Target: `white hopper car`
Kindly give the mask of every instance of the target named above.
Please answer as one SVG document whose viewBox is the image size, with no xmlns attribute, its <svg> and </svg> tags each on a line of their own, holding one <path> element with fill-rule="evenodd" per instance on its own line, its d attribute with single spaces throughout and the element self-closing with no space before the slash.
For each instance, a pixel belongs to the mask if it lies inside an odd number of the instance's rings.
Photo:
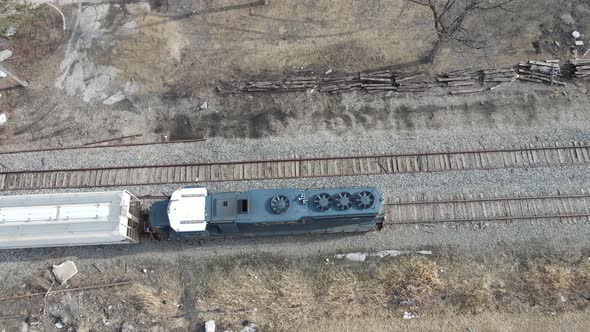
<svg viewBox="0 0 590 332">
<path fill-rule="evenodd" d="M 117 191 L 115 192 L 93 192 L 61 193 L 34 195 L 6 196 L 0 196 L 0 249 L 66 246 L 133 243 L 139 241 L 139 232 L 142 231 L 140 201 L 128 191 Z"/>
</svg>

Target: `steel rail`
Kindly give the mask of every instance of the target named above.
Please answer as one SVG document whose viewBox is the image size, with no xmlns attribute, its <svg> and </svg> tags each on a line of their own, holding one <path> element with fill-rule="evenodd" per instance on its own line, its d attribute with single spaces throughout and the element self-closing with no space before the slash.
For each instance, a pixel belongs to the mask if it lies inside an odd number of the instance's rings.
<svg viewBox="0 0 590 332">
<path fill-rule="evenodd" d="M 204 183 L 246 181 L 256 181 L 276 179 L 291 179 L 398 174 L 429 173 L 474 170 L 523 169 L 556 166 L 560 167 L 590 164 L 590 146 L 578 144 L 574 142 L 574 146 L 535 147 L 466 151 L 437 152 L 410 154 L 386 154 L 332 157 L 316 157 L 191 163 L 160 165 L 128 166 L 10 171 L 0 172 L 1 190 L 10 191 L 41 189 L 60 189 L 143 186 L 148 185 L 176 185 L 200 182 Z M 534 152 L 539 150 L 558 150 L 550 155 L 545 154 L 536 157 Z M 440 156 L 432 160 L 422 160 L 420 156 Z M 451 155 L 460 155 L 455 159 L 449 159 Z"/>
<path fill-rule="evenodd" d="M 393 224 L 427 224 L 450 223 L 481 222 L 503 222 L 515 220 L 554 219 L 581 218 L 590 218 L 590 205 L 588 201 L 590 194 L 581 189 L 581 193 L 571 193 L 540 195 L 519 195 L 512 197 L 491 197 L 438 199 L 385 203 L 388 215 L 394 220 Z M 535 205 L 534 201 L 541 202 Z M 514 206 L 512 202 L 517 202 Z"/>
<path fill-rule="evenodd" d="M 274 159 L 246 160 L 238 161 L 218 161 L 191 163 L 183 163 L 159 165 L 123 166 L 101 167 L 82 168 L 60 169 L 34 170 L 8 171 L 0 172 L 0 175 L 5 174 L 39 173 L 60 172 L 87 171 L 99 171 L 110 170 L 160 168 L 179 167 L 210 166 L 217 166 L 247 164 L 274 163 L 321 161 L 331 160 L 362 159 L 389 158 L 418 157 L 425 156 L 448 155 L 501 153 L 518 152 L 526 152 L 550 150 L 573 150 L 583 148 L 590 148 L 590 145 L 575 145 L 548 147 L 542 147 L 510 148 L 502 149 L 480 150 L 450 151 L 412 153 L 392 154 L 384 154 L 345 156 L 313 157 L 296 158 Z M 106 146 L 93 146 L 87 148 L 100 148 Z M 159 142 L 163 144 L 169 142 Z"/>
<path fill-rule="evenodd" d="M 499 221 L 521 220 L 548 219 L 576 218 L 586 217 L 590 218 L 590 214 L 567 214 L 561 215 L 558 214 L 554 215 L 538 215 L 516 216 L 503 216 L 484 218 L 472 218 L 450 219 L 426 220 L 407 221 L 393 222 L 387 223 L 391 225 L 416 224 L 425 224 L 448 223 L 474 222 Z"/>
<path fill-rule="evenodd" d="M 399 202 L 385 203 L 384 206 L 393 206 L 416 205 L 425 205 L 444 204 L 467 203 L 487 202 L 504 201 L 511 201 L 532 200 L 553 199 L 576 198 L 590 198 L 590 194 L 566 194 L 567 195 L 535 196 L 504 197 L 492 198 L 481 198 L 469 199 L 443 200 L 421 201 L 409 201 Z"/>
<path fill-rule="evenodd" d="M 71 146 L 52 148 L 43 148 L 35 149 L 4 151 L 0 151 L 0 155 L 20 154 L 41 152 L 62 151 L 70 150 L 93 149 L 106 148 L 129 147 L 144 146 L 153 145 L 176 144 L 199 142 L 206 141 L 206 139 L 198 139 L 182 140 L 159 142 L 148 142 L 132 143 L 114 144 L 100 145 L 100 144 L 113 140 L 125 139 L 129 137 L 124 137 L 122 138 L 118 138 L 107 140 L 100 142 L 93 142 L 78 146 Z"/>
</svg>

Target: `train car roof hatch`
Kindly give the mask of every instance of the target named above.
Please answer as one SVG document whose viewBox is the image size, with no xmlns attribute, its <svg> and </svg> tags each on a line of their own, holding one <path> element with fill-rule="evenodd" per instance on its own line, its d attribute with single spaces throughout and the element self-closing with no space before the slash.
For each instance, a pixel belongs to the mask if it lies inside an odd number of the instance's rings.
<svg viewBox="0 0 590 332">
<path fill-rule="evenodd" d="M 168 216 L 171 228 L 178 232 L 193 232 L 206 230 L 206 200 L 207 192 L 206 188 L 184 188 L 177 190 L 172 194 L 168 208 Z"/>
</svg>

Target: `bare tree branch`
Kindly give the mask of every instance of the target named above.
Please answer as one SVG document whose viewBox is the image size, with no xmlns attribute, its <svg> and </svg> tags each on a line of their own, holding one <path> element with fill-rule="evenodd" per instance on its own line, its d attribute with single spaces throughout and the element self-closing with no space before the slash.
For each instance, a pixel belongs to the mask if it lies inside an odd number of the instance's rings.
<svg viewBox="0 0 590 332">
<path fill-rule="evenodd" d="M 462 26 L 467 16 L 476 10 L 483 11 L 498 9 L 512 11 L 504 6 L 515 0 L 407 0 L 407 2 L 421 6 L 428 7 L 432 14 L 434 26 L 439 39 L 457 39 L 452 36 L 458 32 L 465 31 Z"/>
</svg>

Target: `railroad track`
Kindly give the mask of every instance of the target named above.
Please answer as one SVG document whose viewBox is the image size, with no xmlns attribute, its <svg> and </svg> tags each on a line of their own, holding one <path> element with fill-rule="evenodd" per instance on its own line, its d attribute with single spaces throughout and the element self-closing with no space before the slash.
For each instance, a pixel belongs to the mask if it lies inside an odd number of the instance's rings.
<svg viewBox="0 0 590 332">
<path fill-rule="evenodd" d="M 190 143 L 201 142 L 205 141 L 207 139 L 194 139 L 170 141 L 152 142 L 129 143 L 109 144 L 103 144 L 106 143 L 110 143 L 114 141 L 127 139 L 137 137 L 142 135 L 134 135 L 130 136 L 126 136 L 100 141 L 93 142 L 82 145 L 75 146 L 55 147 L 21 150 L 0 150 L 0 155 L 6 155 L 30 153 L 43 152 L 55 152 L 69 150 L 99 149 L 111 148 L 134 147 L 145 146 L 166 145 Z"/>
<path fill-rule="evenodd" d="M 590 221 L 590 195 L 588 191 L 583 190 L 576 193 L 562 193 L 554 195 L 523 196 L 519 195 L 511 197 L 486 196 L 470 197 L 461 196 L 445 199 L 439 198 L 415 198 L 411 200 L 394 202 L 386 204 L 392 224 L 427 224 L 473 222 L 509 222 L 523 220 L 546 220 L 551 219 L 563 221 Z"/>
<path fill-rule="evenodd" d="M 169 184 L 185 184 L 199 182 L 216 182 L 327 177 L 452 171 L 559 166 L 581 165 L 590 163 L 590 144 L 574 142 L 569 145 L 546 145 L 464 151 L 446 151 L 427 153 L 370 155 L 314 158 L 297 158 L 162 165 L 76 169 L 17 171 L 0 172 L 0 190 L 8 191 L 46 189 L 61 189 Z"/>
</svg>

